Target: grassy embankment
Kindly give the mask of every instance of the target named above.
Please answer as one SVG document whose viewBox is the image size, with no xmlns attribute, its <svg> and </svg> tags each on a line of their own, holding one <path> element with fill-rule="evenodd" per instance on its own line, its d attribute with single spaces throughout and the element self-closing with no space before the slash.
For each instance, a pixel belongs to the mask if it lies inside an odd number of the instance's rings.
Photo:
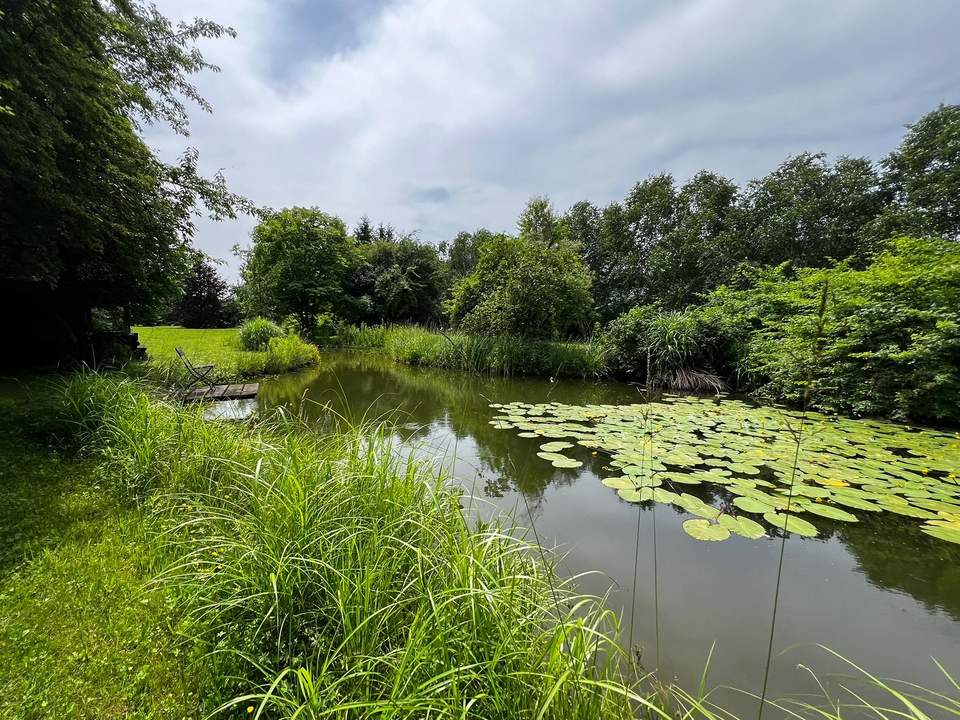
<svg viewBox="0 0 960 720">
<path fill-rule="evenodd" d="M 603 356 L 595 343 L 541 341 L 514 337 L 475 337 L 456 332 L 440 333 L 413 326 L 348 326 L 341 329 L 333 341 L 336 346 L 380 351 L 397 362 L 413 365 L 430 366 L 482 374 L 506 375 L 525 375 L 549 377 L 595 377 L 604 373 Z"/>
<path fill-rule="evenodd" d="M 31 429 L 47 419 L 52 408 L 34 405 L 35 417 L 25 417 L 23 407 L 5 396 L 0 402 L 0 658 L 0 716 L 7 718 L 189 718 L 199 714 L 200 686 L 182 646 L 174 639 L 170 595 L 161 589 L 147 590 L 152 555 L 143 511 L 106 492 L 94 458 L 78 459 L 62 454 L 58 444 Z M 46 395 L 46 382 L 34 383 L 35 403 Z"/>
<path fill-rule="evenodd" d="M 216 653 L 206 664 L 212 695 L 239 707 L 268 708 L 271 717 L 325 711 L 332 717 L 480 717 L 607 718 L 628 716 L 634 699 L 612 663 L 597 658 L 617 658 L 616 618 L 595 601 L 577 595 L 569 581 L 558 580 L 548 559 L 497 527 L 470 528 L 462 517 L 456 494 L 441 483 L 428 465 L 398 459 L 379 428 L 343 429 L 321 438 L 283 420 L 253 426 L 206 423 L 197 410 L 158 403 L 133 383 L 85 376 L 68 387 L 66 424 L 76 442 L 97 464 L 103 492 L 139 507 L 150 506 L 151 551 L 165 562 L 155 584 L 178 601 L 177 611 L 194 634 L 194 647 Z"/>
<path fill-rule="evenodd" d="M 136 382 L 89 376 L 72 380 L 60 409 L 37 414 L 38 434 L 25 435 L 31 423 L 18 420 L 0 425 L 0 450 L 5 462 L 0 484 L 4 588 L 0 595 L 0 705 L 5 717 L 198 717 L 220 708 L 227 717 L 435 718 L 684 718 L 707 720 L 732 717 L 674 688 L 634 695 L 618 672 L 625 659 L 615 644 L 616 618 L 554 574 L 549 559 L 496 527 L 471 528 L 464 521 L 455 496 L 426 465 L 398 460 L 379 428 L 345 428 L 320 438 L 287 419 L 253 425 L 204 422 L 197 409 L 172 406 L 150 398 Z M 876 709 L 873 715 L 906 718 L 960 717 L 960 699 L 877 681 L 892 709 Z M 847 718 L 851 705 L 814 712 L 802 704 L 772 706 L 768 717 Z M 34 437 L 58 437 L 57 446 L 80 454 L 61 455 Z"/>
<path fill-rule="evenodd" d="M 134 327 L 148 353 L 149 361 L 138 369 L 148 377 L 167 384 L 181 383 L 188 380 L 189 376 L 175 352 L 176 347 L 181 347 L 196 366 L 212 362 L 215 366 L 211 379 L 215 382 L 230 382 L 265 375 L 279 374 L 315 364 L 319 361 L 319 353 L 315 347 L 293 335 L 272 339 L 264 351 L 248 351 L 241 348 L 237 328 L 219 329 L 189 329 L 176 326 Z"/>
</svg>

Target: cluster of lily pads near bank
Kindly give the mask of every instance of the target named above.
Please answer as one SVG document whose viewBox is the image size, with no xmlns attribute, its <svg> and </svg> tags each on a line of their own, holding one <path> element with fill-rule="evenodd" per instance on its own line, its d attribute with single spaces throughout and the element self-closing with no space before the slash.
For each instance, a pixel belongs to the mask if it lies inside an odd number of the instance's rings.
<svg viewBox="0 0 960 720">
<path fill-rule="evenodd" d="M 887 512 L 920 520 L 923 533 L 948 542 L 960 544 L 960 433 L 915 428 L 885 422 L 851 419 L 789 409 L 757 406 L 739 400 L 665 396 L 651 403 L 629 405 L 491 404 L 500 414 L 490 421 L 496 429 L 518 430 L 521 437 L 544 440 L 537 454 L 557 468 L 578 468 L 583 462 L 567 454 L 577 446 L 607 454 L 612 475 L 601 480 L 627 502 L 670 504 L 698 517 L 682 523 L 686 533 L 699 541 L 723 541 L 733 534 L 756 540 L 767 533 L 750 515 L 759 516 L 773 528 L 803 536 L 817 536 L 816 521 L 858 522 L 857 513 Z M 683 490 L 698 485 L 722 488 L 730 497 L 718 508 Z"/>
</svg>

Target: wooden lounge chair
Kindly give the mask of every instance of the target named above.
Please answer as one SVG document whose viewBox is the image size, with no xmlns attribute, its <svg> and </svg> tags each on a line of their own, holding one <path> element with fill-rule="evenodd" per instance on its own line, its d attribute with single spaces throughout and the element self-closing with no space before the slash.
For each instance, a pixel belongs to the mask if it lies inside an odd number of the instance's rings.
<svg viewBox="0 0 960 720">
<path fill-rule="evenodd" d="M 183 363 L 192 379 L 183 392 L 185 397 L 195 385 L 201 386 L 205 385 L 211 389 L 215 387 L 213 382 L 208 377 L 214 368 L 214 364 L 198 365 L 194 365 L 186 355 L 182 348 L 176 347 L 176 353 Z"/>
</svg>

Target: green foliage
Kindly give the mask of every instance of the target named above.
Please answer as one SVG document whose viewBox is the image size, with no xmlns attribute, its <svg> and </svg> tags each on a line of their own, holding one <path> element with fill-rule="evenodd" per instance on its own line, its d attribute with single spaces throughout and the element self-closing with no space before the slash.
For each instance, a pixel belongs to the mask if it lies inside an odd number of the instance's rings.
<svg viewBox="0 0 960 720">
<path fill-rule="evenodd" d="M 168 563 L 156 583 L 172 592 L 201 645 L 236 663 L 230 670 L 239 684 L 221 675 L 211 695 L 240 710 L 249 706 L 272 717 L 298 717 L 322 712 L 349 717 L 357 707 L 393 714 L 457 716 L 466 705 L 474 716 L 492 718 L 620 718 L 631 715 L 631 692 L 617 671 L 623 659 L 614 615 L 558 577 L 552 560 L 496 524 L 474 527 L 462 517 L 459 500 L 428 463 L 394 451 L 387 428 L 345 428 L 321 437 L 280 418 L 257 427 L 206 422 L 196 409 L 156 404 L 134 389 L 102 379 L 85 377 L 69 390 L 68 418 L 81 444 L 101 466 L 103 481 L 126 493 L 126 479 L 135 471 L 139 496 L 150 502 L 161 531 L 151 536 Z"/>
<path fill-rule="evenodd" d="M 480 229 L 473 233 L 461 232 L 450 242 L 442 241 L 439 247 L 440 253 L 446 257 L 446 264 L 448 273 L 453 280 L 457 280 L 471 273 L 476 265 L 479 257 L 480 248 L 487 239 L 494 235 L 486 229 Z"/>
<path fill-rule="evenodd" d="M 486 239 L 480 248 L 479 260 L 473 272 L 455 285 L 448 309 L 454 324 L 469 335 L 512 335 L 531 338 L 556 339 L 584 333 L 591 321 L 590 275 L 574 247 L 565 241 L 550 245 L 540 240 L 497 235 Z"/>
<path fill-rule="evenodd" d="M 443 271 L 436 247 L 418 242 L 413 237 L 403 237 L 397 240 L 373 240 L 359 248 L 357 265 L 353 272 L 347 289 L 348 301 L 352 308 L 346 310 L 356 321 L 385 323 L 400 322 L 427 323 L 438 319 L 440 312 L 440 300 L 445 288 Z"/>
<path fill-rule="evenodd" d="M 230 310 L 228 306 L 228 288 L 226 282 L 221 279 L 212 263 L 206 257 L 198 256 L 195 260 L 191 270 L 185 281 L 183 292 L 175 311 L 175 320 L 184 327 L 193 328 L 210 328 L 223 327 L 231 324 Z"/>
<path fill-rule="evenodd" d="M 250 351 L 264 351 L 271 339 L 283 337 L 286 333 L 284 329 L 269 319 L 261 317 L 257 317 L 247 321 L 240 327 L 238 335 L 241 349 Z"/>
<path fill-rule="evenodd" d="M 138 123 L 166 122 L 182 133 L 187 128 L 184 98 L 205 104 L 187 78 L 193 73 L 211 68 L 195 45 L 198 40 L 232 34 L 231 30 L 201 19 L 174 27 L 154 8 L 136 1 L 39 0 L 10 6 L 0 21 L 0 64 L 11 79 L 2 93 L 10 111 L 0 115 L 0 223 L 4 228 L 4 241 L 0 247 L 0 280 L 56 288 L 57 302 L 67 310 L 127 306 L 135 309 L 175 295 L 191 261 L 188 250 L 196 207 L 203 205 L 216 217 L 230 216 L 248 204 L 227 191 L 222 176 L 207 180 L 198 173 L 196 152 L 188 149 L 174 165 L 161 162 L 137 135 Z M 82 336 L 89 328 L 77 326 L 57 330 Z"/>
<path fill-rule="evenodd" d="M 609 324 L 598 341 L 603 350 L 608 368 L 616 374 L 644 379 L 650 387 L 665 387 L 684 390 L 719 389 L 723 383 L 712 373 L 717 347 L 716 330 L 697 309 L 670 311 L 654 306 L 640 306 L 624 314 Z"/>
<path fill-rule="evenodd" d="M 182 347 L 189 358 L 196 364 L 212 363 L 215 367 L 209 379 L 215 382 L 232 382 L 268 374 L 276 374 L 319 363 L 319 352 L 316 347 L 305 342 L 295 335 L 271 338 L 284 341 L 272 344 L 269 339 L 263 351 L 247 351 L 242 349 L 237 329 L 214 329 L 192 330 L 176 327 L 136 327 L 141 343 L 147 348 L 149 360 L 144 364 L 131 364 L 127 369 L 133 374 L 143 375 L 167 386 L 185 384 L 191 379 L 175 352 L 175 347 Z"/>
<path fill-rule="evenodd" d="M 597 344 L 535 340 L 508 336 L 472 336 L 457 332 L 449 333 L 433 332 L 416 327 L 392 326 L 341 327 L 336 339 L 338 346 L 361 349 L 379 350 L 395 361 L 406 364 L 436 367 L 473 373 L 508 376 L 525 375 L 548 377 L 596 377 L 604 373 L 604 355 Z"/>
<path fill-rule="evenodd" d="M 202 678 L 172 630 L 178 622 L 168 595 L 157 588 L 145 589 L 154 555 L 147 541 L 146 514 L 103 491 L 93 461 L 64 457 L 23 430 L 47 427 L 55 409 L 32 399 L 30 415 L 5 405 L 0 427 L 0 453 L 5 471 L 0 475 L 0 715 L 11 718 L 77 718 L 81 720 L 118 720 L 134 716 L 145 719 L 201 715 Z M 53 398 L 45 381 L 32 386 L 37 394 Z"/>
<path fill-rule="evenodd" d="M 301 328 L 309 328 L 317 313 L 335 310 L 342 301 L 347 278 L 355 263 L 355 248 L 341 220 L 316 208 L 293 207 L 266 213 L 252 233 L 252 247 L 243 254 L 241 301 L 247 314 L 279 318 L 295 315 Z"/>
<path fill-rule="evenodd" d="M 737 232 L 746 243 L 746 259 L 764 265 L 776 265 L 788 260 L 799 266 L 822 267 L 834 261 L 853 257 L 862 259 L 870 248 L 865 244 L 864 229 L 883 209 L 883 199 L 879 191 L 879 177 L 867 159 L 842 157 L 831 167 L 823 154 L 803 153 L 787 160 L 766 177 L 753 181 L 747 186 L 737 222 Z"/>
<path fill-rule="evenodd" d="M 762 272 L 755 287 L 744 290 L 720 289 L 713 294 L 704 312 L 721 328 L 737 366 L 748 386 L 757 388 L 765 396 L 800 403 L 806 394 L 814 407 L 849 413 L 954 422 L 960 421 L 956 398 L 960 392 L 960 322 L 956 313 L 960 303 L 960 247 L 948 240 L 903 238 L 896 239 L 864 269 L 858 270 L 845 263 L 829 269 L 799 271 L 792 277 L 782 268 Z M 818 316 L 824 288 L 828 291 L 822 323 Z"/>
<path fill-rule="evenodd" d="M 960 105 L 941 105 L 910 126 L 900 146 L 884 160 L 885 175 L 884 182 L 894 199 L 891 210 L 897 230 L 913 234 L 932 234 L 956 240 L 960 238 Z"/>
<path fill-rule="evenodd" d="M 267 344 L 265 361 L 263 369 L 266 374 L 277 374 L 317 364 L 320 358 L 318 349 L 311 344 L 305 342 L 297 335 L 292 332 L 281 337 L 270 337 Z"/>
</svg>

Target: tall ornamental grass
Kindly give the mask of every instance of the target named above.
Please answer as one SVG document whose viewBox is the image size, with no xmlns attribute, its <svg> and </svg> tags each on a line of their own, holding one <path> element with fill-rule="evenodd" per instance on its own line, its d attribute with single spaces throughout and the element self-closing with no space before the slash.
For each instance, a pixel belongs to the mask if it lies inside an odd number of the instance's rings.
<svg viewBox="0 0 960 720">
<path fill-rule="evenodd" d="M 62 420 L 74 442 L 98 459 L 103 484 L 129 500 L 153 507 L 157 555 L 165 559 L 157 579 L 178 597 L 199 645 L 213 653 L 224 710 L 252 708 L 257 717 L 362 718 L 628 718 L 649 703 L 631 691 L 619 671 L 625 662 L 616 640 L 618 619 L 594 598 L 578 595 L 571 581 L 559 579 L 550 558 L 498 525 L 473 527 L 464 520 L 457 494 L 423 462 L 399 455 L 383 427 L 341 427 L 322 438 L 304 431 L 295 419 L 281 416 L 254 426 L 206 422 L 198 409 L 177 407 L 152 400 L 133 382 L 86 375 L 67 386 Z"/>
</svg>

